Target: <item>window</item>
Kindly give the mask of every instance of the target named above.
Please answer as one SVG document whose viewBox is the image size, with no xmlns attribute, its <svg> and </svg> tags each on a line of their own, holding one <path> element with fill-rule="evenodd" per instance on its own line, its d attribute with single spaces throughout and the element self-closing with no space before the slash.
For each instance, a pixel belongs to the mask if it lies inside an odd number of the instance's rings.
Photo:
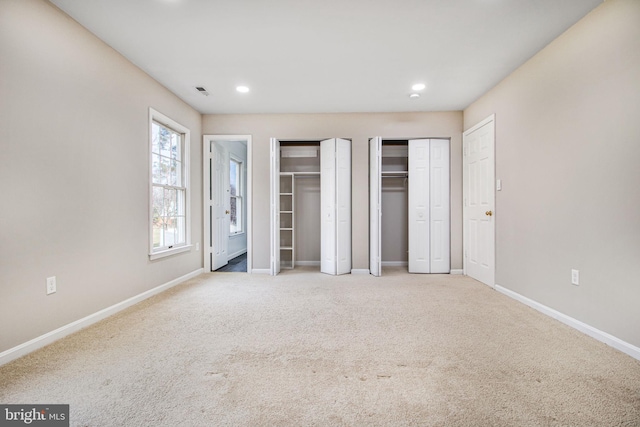
<svg viewBox="0 0 640 427">
<path fill-rule="evenodd" d="M 150 114 L 151 141 L 150 146 L 151 184 L 150 216 L 151 220 L 150 233 L 150 258 L 153 259 L 189 250 L 189 204 L 188 181 L 188 162 L 189 130 L 163 115 L 151 109 Z"/>
<path fill-rule="evenodd" d="M 237 234 L 244 232 L 243 221 L 243 189 L 242 187 L 243 163 L 235 158 L 231 158 L 230 161 L 230 235 Z"/>
</svg>

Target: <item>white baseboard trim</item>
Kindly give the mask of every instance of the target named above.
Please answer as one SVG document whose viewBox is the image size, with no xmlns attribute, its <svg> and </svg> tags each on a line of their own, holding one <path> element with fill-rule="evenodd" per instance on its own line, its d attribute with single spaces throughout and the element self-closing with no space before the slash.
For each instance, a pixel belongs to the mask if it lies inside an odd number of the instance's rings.
<svg viewBox="0 0 640 427">
<path fill-rule="evenodd" d="M 322 264 L 321 263 L 320 261 L 295 261 L 295 265 L 300 266 L 309 266 L 318 267 Z"/>
<path fill-rule="evenodd" d="M 381 264 L 384 267 L 393 267 L 398 266 L 396 267 L 408 266 L 408 262 L 404 261 L 382 261 Z"/>
<path fill-rule="evenodd" d="M 271 274 L 271 270 L 267 268 L 268 269 L 257 269 L 255 268 L 251 270 L 252 275 L 253 274 L 265 274 L 269 275 Z"/>
<path fill-rule="evenodd" d="M 635 346 L 607 333 L 551 308 L 528 298 L 508 289 L 496 284 L 495 289 L 500 292 L 538 311 L 563 323 L 583 333 L 616 349 L 640 361 L 640 348 Z"/>
<path fill-rule="evenodd" d="M 246 253 L 247 253 L 246 247 L 245 249 L 238 251 L 232 254 L 229 254 L 228 256 L 228 260 L 234 259 L 235 258 Z"/>
<path fill-rule="evenodd" d="M 463 269 L 451 269 L 450 272 L 451 275 L 463 275 L 464 272 Z"/>
<path fill-rule="evenodd" d="M 118 303 L 63 326 L 17 346 L 0 353 L 0 366 L 10 362 L 56 341 L 71 334 L 98 322 L 123 310 L 153 296 L 203 273 L 205 269 L 201 268 L 192 272 Z"/>
<path fill-rule="evenodd" d="M 354 275 L 368 275 L 370 274 L 370 270 L 368 269 L 351 269 L 351 274 Z"/>
</svg>

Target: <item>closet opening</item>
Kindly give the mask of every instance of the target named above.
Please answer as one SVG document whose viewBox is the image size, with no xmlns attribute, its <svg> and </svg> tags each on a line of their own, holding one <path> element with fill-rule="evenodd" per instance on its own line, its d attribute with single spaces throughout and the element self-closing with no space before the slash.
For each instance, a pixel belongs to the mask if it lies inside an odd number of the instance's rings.
<svg viewBox="0 0 640 427">
<path fill-rule="evenodd" d="M 408 252 L 409 248 L 408 237 L 408 181 L 409 177 L 408 170 L 408 140 L 382 140 L 381 179 L 381 241 L 383 242 L 381 252 L 381 267 L 402 267 L 406 270 L 408 266 Z"/>
<path fill-rule="evenodd" d="M 450 273 L 450 164 L 450 139 L 433 138 L 411 139 L 399 139 L 375 137 L 370 140 L 370 272 L 375 276 L 380 276 L 384 267 L 404 267 L 410 273 Z"/>
<path fill-rule="evenodd" d="M 351 269 L 351 140 L 336 138 L 317 140 L 280 140 L 271 138 L 271 274 L 276 275 L 283 269 L 293 269 L 300 266 L 318 267 L 322 273 L 334 275 L 350 273 Z"/>
<path fill-rule="evenodd" d="M 320 140 L 315 141 L 280 141 L 280 231 L 280 265 L 282 269 L 292 269 L 298 266 L 308 266 L 320 268 L 321 260 L 321 198 Z"/>
</svg>

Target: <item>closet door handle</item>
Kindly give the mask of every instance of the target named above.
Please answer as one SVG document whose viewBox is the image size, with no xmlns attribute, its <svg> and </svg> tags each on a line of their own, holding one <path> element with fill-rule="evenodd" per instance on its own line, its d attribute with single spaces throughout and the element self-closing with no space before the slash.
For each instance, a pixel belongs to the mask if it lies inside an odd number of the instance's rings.
<svg viewBox="0 0 640 427">
<path fill-rule="evenodd" d="M 229 214 L 231 212 L 229 210 L 225 210 L 225 214 Z"/>
<path fill-rule="evenodd" d="M 494 215 L 493 214 L 492 211 L 487 211 L 486 210 L 485 215 L 490 216 Z"/>
</svg>

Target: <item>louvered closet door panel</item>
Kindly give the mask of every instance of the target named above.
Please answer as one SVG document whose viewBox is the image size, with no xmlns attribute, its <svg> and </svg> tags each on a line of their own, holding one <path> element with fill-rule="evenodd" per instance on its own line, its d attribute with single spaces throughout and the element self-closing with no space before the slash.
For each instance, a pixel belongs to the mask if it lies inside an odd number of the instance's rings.
<svg viewBox="0 0 640 427">
<path fill-rule="evenodd" d="M 430 211 L 429 207 L 430 199 L 430 159 L 429 139 L 421 139 L 419 140 L 409 140 L 409 180 L 408 184 L 409 190 L 409 234 L 408 238 L 409 244 L 408 269 L 410 273 L 430 273 Z"/>
<path fill-rule="evenodd" d="M 430 146 L 430 252 L 431 256 L 430 273 L 450 273 L 450 204 L 449 161 L 450 155 L 449 140 L 439 139 L 430 139 Z"/>
</svg>

